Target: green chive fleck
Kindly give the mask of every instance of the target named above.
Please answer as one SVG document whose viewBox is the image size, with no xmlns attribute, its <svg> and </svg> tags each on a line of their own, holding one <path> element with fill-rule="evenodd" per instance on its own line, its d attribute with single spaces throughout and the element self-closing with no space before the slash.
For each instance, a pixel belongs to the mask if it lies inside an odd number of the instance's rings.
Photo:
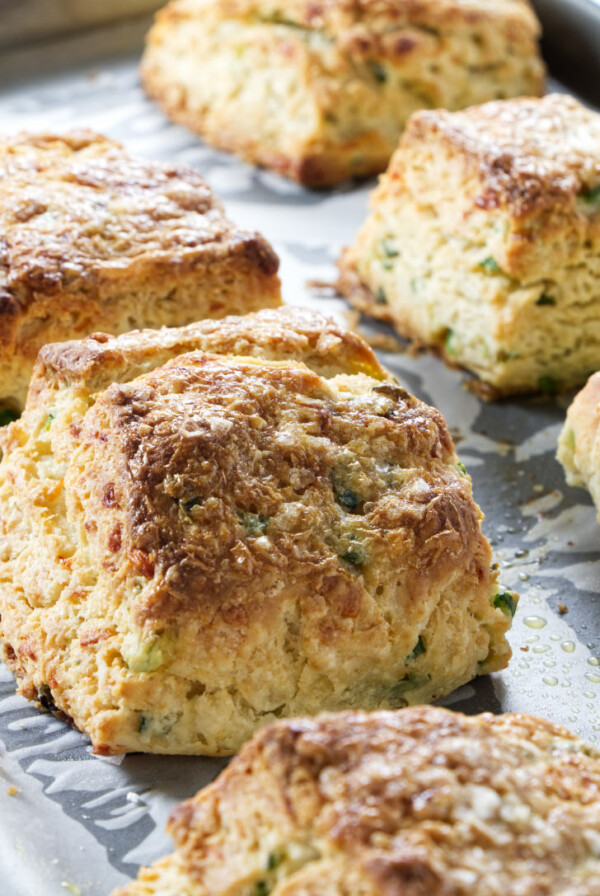
<svg viewBox="0 0 600 896">
<path fill-rule="evenodd" d="M 388 80 L 388 76 L 384 66 L 378 61 L 371 62 L 371 67 L 375 80 L 379 83 L 384 83 Z"/>
<path fill-rule="evenodd" d="M 343 560 L 356 566 L 363 566 L 367 559 L 367 554 L 364 548 L 358 544 L 353 544 L 341 557 Z"/>
<path fill-rule="evenodd" d="M 418 657 L 426 652 L 426 648 L 422 638 L 419 634 L 417 642 L 415 646 L 411 652 L 407 657 L 407 661 L 413 661 Z"/>
<path fill-rule="evenodd" d="M 558 390 L 558 382 L 553 378 L 549 376 L 541 376 L 538 381 L 538 386 L 539 390 L 545 394 L 550 395 L 555 394 Z"/>
<path fill-rule="evenodd" d="M 381 241 L 381 245 L 384 255 L 388 258 L 393 258 L 399 256 L 399 250 L 395 246 L 392 240 L 388 239 L 384 239 Z"/>
<path fill-rule="evenodd" d="M 465 465 L 460 461 L 458 461 L 456 465 L 458 471 L 461 476 L 465 476 L 468 475 L 467 472 Z"/>
<path fill-rule="evenodd" d="M 556 304 L 556 300 L 550 295 L 544 292 L 540 296 L 536 301 L 536 305 L 541 306 L 550 306 Z"/>
<path fill-rule="evenodd" d="M 336 497 L 339 503 L 345 507 L 352 510 L 356 509 L 360 503 L 360 498 L 356 492 L 351 489 L 343 488 L 336 491 Z"/>
<path fill-rule="evenodd" d="M 275 852 L 271 852 L 268 856 L 266 866 L 267 870 L 272 870 L 279 866 L 283 860 L 283 855 Z"/>
<path fill-rule="evenodd" d="M 10 408 L 5 408 L 0 410 L 0 427 L 5 426 L 14 421 L 18 419 L 20 415 L 18 411 Z"/>
<path fill-rule="evenodd" d="M 49 431 L 49 430 L 56 415 L 53 412 L 49 413 L 44 424 L 43 429 L 45 431 Z"/>
<path fill-rule="evenodd" d="M 148 717 L 144 715 L 141 715 L 139 720 L 138 729 L 138 733 L 143 733 L 149 726 L 150 721 Z"/>
<path fill-rule="evenodd" d="M 448 328 L 445 332 L 444 339 L 444 347 L 446 352 L 451 355 L 455 353 L 455 349 L 452 345 L 453 335 L 454 337 L 454 332 L 452 328 Z"/>
<path fill-rule="evenodd" d="M 270 889 L 268 884 L 266 880 L 261 879 L 256 882 L 254 892 L 254 896 L 268 896 Z"/>
<path fill-rule="evenodd" d="M 590 205 L 600 203 L 600 184 L 593 187 L 582 190 L 580 194 L 579 193 L 580 197 L 585 203 Z"/>
<path fill-rule="evenodd" d="M 268 526 L 269 519 L 246 511 L 238 511 L 238 517 L 243 527 L 249 535 L 256 536 L 264 534 Z"/>
<path fill-rule="evenodd" d="M 502 273 L 502 269 L 497 262 L 493 257 L 489 256 L 478 263 L 478 267 L 482 269 L 489 274 L 495 274 Z"/>
<path fill-rule="evenodd" d="M 387 298 L 385 292 L 380 286 L 377 291 L 375 300 L 376 304 L 383 305 L 388 304 Z"/>
<path fill-rule="evenodd" d="M 493 602 L 493 606 L 499 609 L 507 616 L 511 618 L 515 615 L 517 604 L 517 600 L 511 592 L 500 592 L 495 595 Z"/>
</svg>

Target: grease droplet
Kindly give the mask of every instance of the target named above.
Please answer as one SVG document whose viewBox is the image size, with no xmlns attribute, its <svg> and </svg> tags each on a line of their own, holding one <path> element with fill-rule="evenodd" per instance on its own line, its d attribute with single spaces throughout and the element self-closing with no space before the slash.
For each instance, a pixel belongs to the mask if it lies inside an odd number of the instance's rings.
<svg viewBox="0 0 600 896">
<path fill-rule="evenodd" d="M 585 678 L 593 683 L 600 683 L 600 675 L 596 673 L 585 673 Z"/>
<path fill-rule="evenodd" d="M 551 686 L 555 686 L 558 684 L 558 680 L 556 677 L 550 676 L 548 677 L 544 677 L 542 680 L 545 684 Z"/>
<path fill-rule="evenodd" d="M 532 615 L 533 616 L 528 616 L 523 619 L 523 623 L 527 626 L 532 629 L 542 629 L 547 625 L 547 621 L 543 617 Z"/>
<path fill-rule="evenodd" d="M 575 650 L 576 644 L 572 641 L 564 641 L 561 646 L 563 651 L 567 653 L 573 653 Z"/>
<path fill-rule="evenodd" d="M 548 645 L 542 644 L 538 644 L 540 645 L 535 645 L 532 649 L 533 652 L 537 654 L 542 654 L 547 652 L 551 649 Z"/>
</svg>

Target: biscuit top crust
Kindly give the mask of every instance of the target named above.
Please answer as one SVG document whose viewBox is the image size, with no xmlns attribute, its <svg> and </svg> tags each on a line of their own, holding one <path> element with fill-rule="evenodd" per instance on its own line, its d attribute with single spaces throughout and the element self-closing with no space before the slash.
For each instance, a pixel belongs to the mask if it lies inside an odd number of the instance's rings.
<svg viewBox="0 0 600 896">
<path fill-rule="evenodd" d="M 355 54 L 368 56 L 374 53 L 386 55 L 401 55 L 410 49 L 403 35 L 402 46 L 394 47 L 392 32 L 389 43 L 385 33 L 408 26 L 429 30 L 466 27 L 475 28 L 489 23 L 509 35 L 515 47 L 527 46 L 531 48 L 532 38 L 538 38 L 540 31 L 539 23 L 528 0 L 323 0 L 316 2 L 309 0 L 290 0 L 283 5 L 263 0 L 177 0 L 158 15 L 168 18 L 197 18 L 207 14 L 219 19 L 237 19 L 252 23 L 260 22 L 295 26 L 326 33 Z"/>
<path fill-rule="evenodd" d="M 401 527 L 411 532 L 422 575 L 437 576 L 443 564 L 453 565 L 452 552 L 480 548 L 478 514 L 471 497 L 469 480 L 456 471 L 453 444 L 442 416 L 395 385 L 361 375 L 323 379 L 303 364 L 246 357 L 219 357 L 194 351 L 126 384 L 110 386 L 84 416 L 77 453 L 65 478 L 65 489 L 75 503 L 84 506 L 85 525 L 94 562 L 111 570 L 115 580 L 141 584 L 133 603 L 137 624 L 180 624 L 183 615 L 192 614 L 199 623 L 198 644 L 216 614 L 229 623 L 266 624 L 281 598 L 281 583 L 314 581 L 314 600 L 326 592 L 330 603 L 345 602 L 339 611 L 346 621 L 361 614 L 361 582 L 356 566 L 389 550 L 387 530 Z M 453 525 L 455 538 L 441 549 L 435 536 Z M 261 582 L 260 597 L 248 590 L 249 577 Z"/>
<path fill-rule="evenodd" d="M 311 0 L 291 0 L 281 5 L 265 0 L 195 0 L 181 0 L 181 7 L 188 10 L 216 7 L 223 18 L 236 18 L 259 19 L 275 23 L 291 23 L 315 30 L 325 29 L 338 36 L 353 26 L 364 25 L 371 29 L 379 30 L 408 23 L 438 25 L 460 22 L 475 23 L 491 19 L 502 19 L 527 26 L 537 34 L 539 30 L 539 25 L 528 0 L 322 0 L 318 3 Z"/>
<path fill-rule="evenodd" d="M 244 868 L 258 866 L 250 847 L 268 837 L 287 874 L 299 873 L 299 880 L 361 881 L 360 893 L 420 896 L 489 896 L 490 892 L 523 896 L 550 896 L 559 892 L 591 896 L 600 882 L 600 754 L 566 730 L 547 721 L 523 715 L 483 715 L 468 717 L 439 708 L 423 706 L 390 712 L 332 714 L 277 723 L 261 731 L 239 754 L 215 783 L 175 810 L 169 826 L 187 873 L 210 891 L 223 893 Z M 351 886 L 312 890 L 307 884 L 297 892 L 353 892 Z M 284 868 L 302 844 L 306 862 Z M 267 886 L 265 892 L 288 892 L 287 887 Z M 277 858 L 261 860 L 263 869 L 276 864 Z"/>
<path fill-rule="evenodd" d="M 180 265 L 209 250 L 213 253 L 246 253 L 253 248 L 261 265 L 269 272 L 276 273 L 277 259 L 262 238 L 237 229 L 225 218 L 221 205 L 197 172 L 186 167 L 131 158 L 120 145 L 86 130 L 61 136 L 24 134 L 14 139 L 0 139 L 0 317 L 29 302 L 34 294 L 82 290 L 105 280 L 114 280 L 132 265 L 143 260 L 158 265 L 176 261 Z"/>
<path fill-rule="evenodd" d="M 181 328 L 135 331 L 116 336 L 100 333 L 93 334 L 81 340 L 46 345 L 41 349 L 33 376 L 37 390 L 50 383 L 80 383 L 94 393 L 114 382 L 123 382 L 163 364 L 175 356 L 195 350 L 224 354 L 256 356 L 276 360 L 294 359 L 304 362 L 321 375 L 365 373 L 377 379 L 387 379 L 388 375 L 364 340 L 350 331 L 340 327 L 331 319 L 305 308 L 282 308 L 275 311 L 268 309 L 243 316 L 230 316 L 218 321 L 204 320 Z"/>
<path fill-rule="evenodd" d="M 432 141 L 443 145 L 449 156 L 463 157 L 468 165 L 475 168 L 483 188 L 475 201 L 476 206 L 485 210 L 505 207 L 514 218 L 523 218 L 552 210 L 587 216 L 600 210 L 600 195 L 596 203 L 591 201 L 600 186 L 600 115 L 589 110 L 569 95 L 553 94 L 540 99 L 526 98 L 492 102 L 454 113 L 443 110 L 417 112 L 409 121 L 396 158 L 400 163 L 401 152 L 415 150 Z"/>
</svg>

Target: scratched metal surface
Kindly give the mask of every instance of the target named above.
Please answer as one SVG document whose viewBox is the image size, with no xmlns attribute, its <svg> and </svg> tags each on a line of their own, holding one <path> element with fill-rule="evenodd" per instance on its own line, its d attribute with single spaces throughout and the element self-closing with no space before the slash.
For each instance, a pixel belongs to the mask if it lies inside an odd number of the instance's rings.
<svg viewBox="0 0 600 896">
<path fill-rule="evenodd" d="M 553 453 L 564 416 L 567 401 L 523 400 L 488 406 L 464 390 L 462 374 L 447 370 L 434 357 L 381 353 L 382 359 L 414 393 L 443 410 L 458 443 L 459 452 L 473 479 L 475 496 L 486 513 L 485 529 L 493 544 L 505 584 L 520 591 L 521 602 L 510 637 L 515 655 L 508 670 L 462 688 L 444 703 L 465 711 L 526 711 L 551 718 L 593 741 L 600 742 L 600 532 L 588 494 L 567 487 Z M 224 762 L 203 759 L 132 756 L 121 759 L 93 758 L 86 738 L 16 697 L 12 676 L 0 666 L 0 893 L 15 896 L 104 896 L 147 863 L 171 849 L 163 829 L 169 808 L 213 778 Z M 344 302 L 312 295 L 305 285 L 308 280 L 332 280 L 339 248 L 350 241 L 363 218 L 371 184 L 315 194 L 206 147 L 186 131 L 169 123 L 141 93 L 135 68 L 145 24 L 137 22 L 13 55 L 4 53 L 0 61 L 0 133 L 9 134 L 19 130 L 57 130 L 86 125 L 124 142 L 130 151 L 153 158 L 183 161 L 198 168 L 225 203 L 230 215 L 239 224 L 262 231 L 280 253 L 285 296 L 289 303 L 315 305 L 343 320 Z M 558 614 L 559 603 L 569 608 L 567 614 Z"/>
</svg>

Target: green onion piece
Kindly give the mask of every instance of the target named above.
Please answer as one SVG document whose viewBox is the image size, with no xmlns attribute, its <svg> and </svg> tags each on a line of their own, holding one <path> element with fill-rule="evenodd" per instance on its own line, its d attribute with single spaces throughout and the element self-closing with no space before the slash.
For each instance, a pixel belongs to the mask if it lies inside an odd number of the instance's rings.
<svg viewBox="0 0 600 896">
<path fill-rule="evenodd" d="M 415 646 L 411 652 L 407 657 L 407 661 L 413 661 L 418 657 L 426 652 L 426 648 L 422 638 L 419 634 L 417 642 Z"/>
<path fill-rule="evenodd" d="M 600 203 L 600 184 L 590 188 L 586 188 L 579 194 L 581 199 L 587 204 L 595 204 Z"/>
<path fill-rule="evenodd" d="M 238 511 L 238 517 L 246 532 L 250 535 L 256 536 L 264 534 L 268 526 L 269 519 L 246 511 Z"/>
<path fill-rule="evenodd" d="M 388 258 L 393 258 L 399 256 L 399 251 L 394 245 L 392 241 L 388 239 L 384 239 L 381 241 L 381 245 L 384 255 Z"/>
<path fill-rule="evenodd" d="M 478 267 L 482 269 L 489 274 L 495 274 L 502 273 L 502 269 L 494 258 L 490 256 L 484 259 L 478 263 Z"/>
<path fill-rule="evenodd" d="M 150 723 L 150 719 L 145 715 L 141 715 L 139 720 L 138 729 L 138 733 L 142 733 L 148 728 Z"/>
<path fill-rule="evenodd" d="M 49 430 L 56 415 L 53 412 L 49 413 L 44 424 L 43 428 L 44 432 Z"/>
<path fill-rule="evenodd" d="M 517 608 L 517 598 L 510 592 L 500 592 L 495 595 L 493 602 L 493 606 L 499 609 L 507 616 L 511 618 L 514 616 Z"/>
<path fill-rule="evenodd" d="M 384 83 L 388 80 L 388 76 L 384 66 L 378 61 L 371 62 L 371 67 L 375 80 L 379 83 Z"/>
<path fill-rule="evenodd" d="M 451 328 L 447 328 L 444 337 L 444 347 L 446 352 L 451 355 L 455 354 L 455 350 L 452 345 L 452 341 L 454 336 L 454 332 Z"/>
<path fill-rule="evenodd" d="M 254 892 L 254 896 L 268 896 L 270 889 L 268 884 L 266 880 L 261 879 L 256 882 Z"/>
<path fill-rule="evenodd" d="M 556 301 L 554 297 L 544 292 L 543 292 L 537 300 L 535 305 L 542 306 L 551 306 L 556 304 Z"/>
<path fill-rule="evenodd" d="M 344 488 L 339 490 L 336 489 L 336 495 L 338 502 L 348 509 L 354 510 L 360 505 L 360 497 L 353 489 Z"/>
<path fill-rule="evenodd" d="M 550 395 L 555 394 L 558 390 L 558 382 L 553 378 L 549 376 L 541 376 L 538 381 L 538 386 L 539 390 L 545 394 Z"/>
<path fill-rule="evenodd" d="M 268 870 L 272 870 L 279 866 L 283 860 L 283 855 L 275 852 L 272 852 L 268 854 L 266 869 Z"/>
<path fill-rule="evenodd" d="M 20 415 L 18 411 L 10 408 L 5 408 L 0 410 L 0 427 L 5 426 L 14 421 L 18 419 Z"/>
<path fill-rule="evenodd" d="M 380 286 L 377 291 L 375 300 L 376 304 L 383 305 L 389 304 L 384 290 Z"/>
<path fill-rule="evenodd" d="M 341 557 L 343 560 L 356 566 L 361 566 L 367 561 L 367 554 L 364 548 L 358 544 L 353 544 Z"/>
<path fill-rule="evenodd" d="M 458 461 L 456 465 L 457 469 L 460 474 L 460 475 L 464 476 L 468 475 L 467 472 L 465 465 L 460 461 Z"/>
</svg>

